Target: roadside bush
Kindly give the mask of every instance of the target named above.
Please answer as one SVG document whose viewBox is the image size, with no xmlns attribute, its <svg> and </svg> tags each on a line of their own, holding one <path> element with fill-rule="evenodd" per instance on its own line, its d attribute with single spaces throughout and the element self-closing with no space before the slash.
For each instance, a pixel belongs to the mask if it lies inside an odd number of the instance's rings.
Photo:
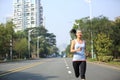
<svg viewBox="0 0 120 80">
<path fill-rule="evenodd" d="M 106 62 L 108 62 L 113 61 L 113 56 L 98 56 L 99 61 Z"/>
<path fill-rule="evenodd" d="M 113 60 L 113 56 L 98 56 L 99 61 L 105 62 L 109 62 Z"/>
<path fill-rule="evenodd" d="M 103 56 L 103 62 L 109 62 L 113 60 L 113 56 Z"/>
<path fill-rule="evenodd" d="M 112 61 L 116 62 L 120 62 L 120 59 L 115 59 Z"/>
<path fill-rule="evenodd" d="M 103 56 L 98 56 L 98 61 L 103 61 Z"/>
</svg>

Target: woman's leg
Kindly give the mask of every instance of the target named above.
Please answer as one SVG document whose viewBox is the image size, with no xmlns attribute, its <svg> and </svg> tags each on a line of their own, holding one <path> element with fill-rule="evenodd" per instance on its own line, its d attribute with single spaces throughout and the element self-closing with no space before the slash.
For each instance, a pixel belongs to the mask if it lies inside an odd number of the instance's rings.
<svg viewBox="0 0 120 80">
<path fill-rule="evenodd" d="M 81 70 L 81 79 L 85 79 L 86 67 L 86 61 L 82 61 L 80 66 Z"/>
<path fill-rule="evenodd" d="M 80 62 L 78 61 L 74 61 L 73 63 L 74 73 L 75 71 L 75 76 L 78 78 L 80 74 L 79 71 Z"/>
</svg>

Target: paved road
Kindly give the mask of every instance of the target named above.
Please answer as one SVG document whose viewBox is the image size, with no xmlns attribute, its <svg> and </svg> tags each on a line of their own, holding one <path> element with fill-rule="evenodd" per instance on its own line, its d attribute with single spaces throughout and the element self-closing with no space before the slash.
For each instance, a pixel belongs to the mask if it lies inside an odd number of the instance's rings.
<svg viewBox="0 0 120 80">
<path fill-rule="evenodd" d="M 50 58 L 48 59 L 32 60 L 25 61 L 19 62 L 2 63 L 0 65 L 0 80 L 77 80 L 81 80 L 79 79 L 81 78 L 77 79 L 74 77 L 74 72 L 72 66 L 71 59 L 69 58 Z M 86 74 L 87 80 L 120 80 L 120 70 L 114 69 L 108 67 L 96 65 L 94 64 L 88 63 L 87 66 L 87 70 Z"/>
</svg>

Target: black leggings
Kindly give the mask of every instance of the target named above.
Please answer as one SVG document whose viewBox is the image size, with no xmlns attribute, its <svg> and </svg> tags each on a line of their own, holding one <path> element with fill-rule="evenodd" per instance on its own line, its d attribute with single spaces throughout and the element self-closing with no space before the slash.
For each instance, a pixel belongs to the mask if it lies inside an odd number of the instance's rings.
<svg viewBox="0 0 120 80">
<path fill-rule="evenodd" d="M 73 63 L 74 73 L 75 71 L 75 75 L 78 79 L 79 75 L 81 75 L 81 79 L 85 79 L 86 67 L 86 61 L 74 61 Z"/>
</svg>

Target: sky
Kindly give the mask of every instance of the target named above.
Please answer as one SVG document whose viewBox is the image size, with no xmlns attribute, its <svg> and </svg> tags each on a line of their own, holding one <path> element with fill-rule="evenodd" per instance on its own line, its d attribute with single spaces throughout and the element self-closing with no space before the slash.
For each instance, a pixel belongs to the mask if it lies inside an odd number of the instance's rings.
<svg viewBox="0 0 120 80">
<path fill-rule="evenodd" d="M 56 35 L 57 45 L 58 46 L 65 45 L 70 43 L 70 36 L 69 31 L 71 30 L 75 20 L 78 19 L 82 19 L 80 18 L 86 17 L 90 15 L 89 6 L 89 4 L 84 0 L 41 0 L 41 3 L 43 7 L 43 12 L 44 16 L 45 24 L 46 29 L 51 33 L 54 33 Z M 116 18 L 114 17 L 120 16 L 120 0 L 92 0 L 91 5 L 92 3 L 92 17 L 96 17 L 102 15 L 107 17 L 111 20 L 113 20 Z M 5 22 L 6 18 L 7 17 L 12 15 L 13 11 L 13 5 L 12 1 L 14 0 L 0 0 L 0 23 L 3 22 Z"/>
</svg>

